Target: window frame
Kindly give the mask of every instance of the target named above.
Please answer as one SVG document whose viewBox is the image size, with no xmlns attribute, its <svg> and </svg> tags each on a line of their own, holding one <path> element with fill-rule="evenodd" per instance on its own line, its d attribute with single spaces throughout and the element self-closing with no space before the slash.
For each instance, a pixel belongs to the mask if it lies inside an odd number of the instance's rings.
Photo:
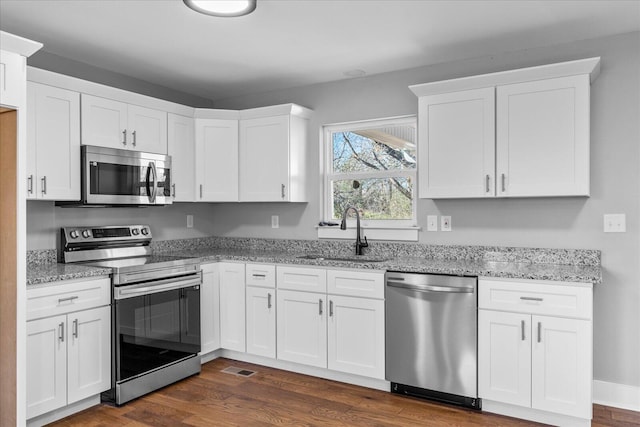
<svg viewBox="0 0 640 427">
<path fill-rule="evenodd" d="M 400 169 L 388 171 L 364 171 L 349 173 L 333 173 L 332 133 L 344 131 L 343 132 L 400 125 L 413 125 L 416 133 L 416 162 L 417 162 L 417 115 L 409 115 L 379 119 L 372 119 L 323 125 L 321 131 L 321 168 L 322 174 L 321 207 L 321 216 L 324 221 L 336 221 L 332 218 L 333 208 L 333 201 L 331 185 L 331 180 L 350 179 L 358 178 L 363 179 L 371 178 L 408 177 L 412 179 L 412 218 L 404 220 L 371 220 L 361 219 L 362 228 L 379 229 L 417 229 L 417 206 L 418 186 L 417 173 L 418 167 L 417 163 L 415 169 Z M 348 228 L 355 227 L 355 219 L 351 213 L 346 223 Z"/>
</svg>

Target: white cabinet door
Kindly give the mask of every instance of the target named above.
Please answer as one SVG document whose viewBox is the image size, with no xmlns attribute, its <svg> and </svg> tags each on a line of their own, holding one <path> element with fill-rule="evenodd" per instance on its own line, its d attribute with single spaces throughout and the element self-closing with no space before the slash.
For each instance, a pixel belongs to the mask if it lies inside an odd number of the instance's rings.
<svg viewBox="0 0 640 427">
<path fill-rule="evenodd" d="M 531 403 L 531 316 L 526 314 L 512 313 L 484 310 L 479 310 L 478 319 L 478 359 L 479 397 L 511 404 L 529 407 Z"/>
<path fill-rule="evenodd" d="M 172 159 L 172 178 L 172 188 L 171 194 L 174 202 L 192 202 L 196 200 L 195 195 L 195 164 L 196 164 L 194 127 L 195 123 L 193 118 L 178 115 L 169 113 L 168 116 L 168 141 L 167 139 L 168 153 Z"/>
<path fill-rule="evenodd" d="M 333 295 L 329 295 L 328 320 L 328 369 L 375 378 L 385 379 L 385 336 L 384 301 Z"/>
<path fill-rule="evenodd" d="M 128 105 L 127 133 L 131 144 L 129 148 L 134 150 L 153 153 L 167 154 L 167 113 L 163 111 L 148 108 L 134 105 Z"/>
<path fill-rule="evenodd" d="M 67 400 L 67 345 L 68 333 L 65 315 L 51 317 L 27 322 L 27 353 L 26 370 L 27 382 L 26 386 L 27 404 L 27 419 L 34 417 L 64 406 Z"/>
<path fill-rule="evenodd" d="M 219 265 L 216 263 L 208 264 L 202 265 L 203 277 L 201 289 L 201 355 L 220 349 L 220 292 Z"/>
<path fill-rule="evenodd" d="M 277 297 L 277 359 L 325 368 L 327 367 L 327 353 L 326 294 L 283 290 L 278 290 Z"/>
<path fill-rule="evenodd" d="M 244 264 L 234 263 L 219 263 L 220 281 L 220 328 L 221 348 L 232 350 L 246 352 L 245 329 L 245 268 Z"/>
<path fill-rule="evenodd" d="M 247 286 L 246 291 L 246 320 L 247 324 L 246 337 L 247 353 L 273 358 L 276 357 L 276 294 L 275 289 L 269 288 L 251 286 Z"/>
<path fill-rule="evenodd" d="M 495 144 L 495 88 L 487 88 L 420 97 L 419 102 L 419 190 L 421 198 L 454 198 L 494 196 Z"/>
<path fill-rule="evenodd" d="M 538 409 L 591 419 L 592 403 L 591 405 L 592 339 L 591 321 L 585 320 L 580 320 L 550 317 L 546 316 L 532 316 L 533 343 L 532 348 L 532 407 Z"/>
<path fill-rule="evenodd" d="M 119 149 L 132 149 L 131 140 L 127 134 L 127 104 L 109 99 L 82 94 L 81 99 L 81 140 L 83 145 L 90 145 L 114 148 Z"/>
<path fill-rule="evenodd" d="M 195 119 L 196 131 L 196 167 L 197 201 L 238 201 L 238 121 L 225 119 Z"/>
<path fill-rule="evenodd" d="M 502 196 L 544 196 L 589 195 L 589 146 L 590 132 L 589 75 L 579 75 L 503 86 L 497 87 L 497 195 Z"/>
<path fill-rule="evenodd" d="M 68 341 L 68 388 L 67 405 L 100 393 L 109 389 L 111 385 L 111 317 L 110 305 L 89 310 L 69 314 L 67 323 L 69 330 L 67 331 Z"/>
<path fill-rule="evenodd" d="M 80 93 L 40 84 L 29 82 L 27 86 L 27 105 L 28 147 L 27 185 L 28 197 L 32 199 L 55 200 L 80 200 Z"/>
<path fill-rule="evenodd" d="M 26 80 L 26 69 L 25 65 L 26 59 L 17 53 L 0 50 L 0 105 L 10 107 L 18 107 L 20 102 L 22 102 L 24 83 Z"/>
<path fill-rule="evenodd" d="M 240 120 L 240 181 L 239 195 L 240 201 L 289 201 L 289 171 L 290 115 L 281 115 L 279 116 Z"/>
</svg>

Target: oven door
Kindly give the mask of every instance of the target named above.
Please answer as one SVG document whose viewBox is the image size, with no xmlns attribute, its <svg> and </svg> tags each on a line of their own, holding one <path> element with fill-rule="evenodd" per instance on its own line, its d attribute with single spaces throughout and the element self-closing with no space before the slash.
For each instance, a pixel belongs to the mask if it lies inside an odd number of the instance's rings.
<svg viewBox="0 0 640 427">
<path fill-rule="evenodd" d="M 114 289 L 115 333 L 115 381 L 119 383 L 192 356 L 200 351 L 200 295 L 201 273 L 184 278 L 163 280 L 155 282 L 118 287 Z"/>
<path fill-rule="evenodd" d="M 84 204 L 154 205 L 170 204 L 172 200 L 170 196 L 171 178 L 170 168 L 171 164 L 170 157 L 157 154 L 90 146 L 82 146 L 81 152 L 82 156 L 83 200 Z"/>
</svg>

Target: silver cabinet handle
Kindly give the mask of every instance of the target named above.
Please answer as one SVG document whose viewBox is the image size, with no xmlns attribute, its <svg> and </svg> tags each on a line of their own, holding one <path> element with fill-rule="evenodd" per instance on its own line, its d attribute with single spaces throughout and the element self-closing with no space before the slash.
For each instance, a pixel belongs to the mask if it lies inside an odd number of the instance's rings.
<svg viewBox="0 0 640 427">
<path fill-rule="evenodd" d="M 46 176 L 43 176 L 41 179 L 42 188 L 41 189 L 42 194 L 46 194 Z"/>
<path fill-rule="evenodd" d="M 126 146 L 127 142 L 127 138 L 126 129 L 122 131 L 123 137 L 122 144 Z"/>
<path fill-rule="evenodd" d="M 172 197 L 176 198 L 176 185 L 174 182 L 172 185 Z"/>
<path fill-rule="evenodd" d="M 329 302 L 329 317 L 333 317 L 333 302 L 331 299 Z"/>
<path fill-rule="evenodd" d="M 541 322 L 538 322 L 537 325 L 537 342 L 540 343 L 541 341 Z"/>
<path fill-rule="evenodd" d="M 72 301 L 79 298 L 78 296 L 74 296 L 70 297 L 62 298 L 58 299 L 58 302 L 59 304 L 64 302 L 71 301 Z"/>
<path fill-rule="evenodd" d="M 490 191 L 490 175 L 487 174 L 486 177 L 486 192 L 489 193 Z"/>
<path fill-rule="evenodd" d="M 543 298 L 535 297 L 520 297 L 521 300 L 529 301 L 533 301 L 542 302 L 543 300 Z"/>
<path fill-rule="evenodd" d="M 28 192 L 29 194 L 33 194 L 33 175 L 29 175 L 28 180 Z"/>
<path fill-rule="evenodd" d="M 136 131 L 134 131 L 132 132 L 133 140 L 132 144 L 135 148 L 137 142 L 136 133 Z"/>
<path fill-rule="evenodd" d="M 271 300 L 272 296 L 271 293 L 268 293 L 268 305 L 267 303 L 268 309 L 272 308 L 272 304 Z"/>
<path fill-rule="evenodd" d="M 505 192 L 506 190 L 506 185 L 505 183 L 506 177 L 504 173 L 502 173 L 501 176 L 501 182 L 502 192 Z"/>
<path fill-rule="evenodd" d="M 75 319 L 73 322 L 73 337 L 78 338 L 78 319 Z"/>
<path fill-rule="evenodd" d="M 63 322 L 59 324 L 59 333 L 58 338 L 60 342 L 64 342 L 64 322 Z"/>
<path fill-rule="evenodd" d="M 256 278 L 265 278 L 266 276 L 266 274 L 259 274 L 253 273 L 252 276 Z"/>
<path fill-rule="evenodd" d="M 321 299 L 319 299 L 319 315 L 322 316 L 323 314 L 323 300 Z"/>
<path fill-rule="evenodd" d="M 523 320 L 521 320 L 521 340 L 524 341 L 526 337 L 525 336 L 525 321 Z"/>
<path fill-rule="evenodd" d="M 285 199 L 285 184 L 281 184 L 281 195 L 282 199 Z"/>
<path fill-rule="evenodd" d="M 199 187 L 200 193 L 200 197 L 202 200 L 203 194 L 203 186 L 201 183 Z"/>
</svg>

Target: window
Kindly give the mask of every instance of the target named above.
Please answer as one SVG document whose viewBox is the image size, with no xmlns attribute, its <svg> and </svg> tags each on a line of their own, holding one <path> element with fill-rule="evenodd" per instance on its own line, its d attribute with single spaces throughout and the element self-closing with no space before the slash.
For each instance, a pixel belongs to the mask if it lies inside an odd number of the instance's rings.
<svg viewBox="0 0 640 427">
<path fill-rule="evenodd" d="M 415 185 L 416 181 L 416 117 L 407 117 L 330 125 L 324 126 L 324 221 L 339 222 L 345 209 L 349 206 L 357 207 L 363 225 L 374 228 L 416 227 Z"/>
</svg>

